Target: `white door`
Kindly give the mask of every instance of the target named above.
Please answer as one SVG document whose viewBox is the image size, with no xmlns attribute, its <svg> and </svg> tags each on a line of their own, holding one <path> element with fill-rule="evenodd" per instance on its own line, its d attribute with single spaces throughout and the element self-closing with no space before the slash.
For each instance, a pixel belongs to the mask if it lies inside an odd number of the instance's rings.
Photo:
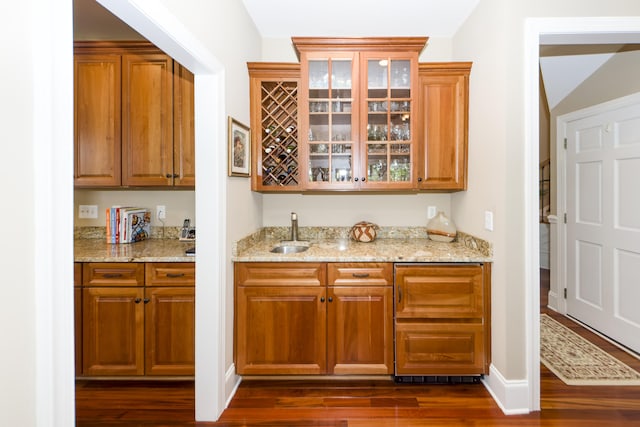
<svg viewBox="0 0 640 427">
<path fill-rule="evenodd" d="M 640 353 L 640 104 L 623 106 L 611 101 L 595 111 L 590 109 L 590 115 L 567 122 L 566 127 L 567 146 L 566 161 L 567 259 L 567 313 L 605 335 Z"/>
</svg>

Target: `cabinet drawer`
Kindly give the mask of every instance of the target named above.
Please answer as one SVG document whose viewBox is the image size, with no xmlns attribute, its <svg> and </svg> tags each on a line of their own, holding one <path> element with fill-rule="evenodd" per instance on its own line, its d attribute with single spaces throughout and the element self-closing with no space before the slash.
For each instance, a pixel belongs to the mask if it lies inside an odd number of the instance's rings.
<svg viewBox="0 0 640 427">
<path fill-rule="evenodd" d="M 145 270 L 145 284 L 148 286 L 195 286 L 195 263 L 146 263 Z"/>
<path fill-rule="evenodd" d="M 328 286 L 390 286 L 393 282 L 393 263 L 330 263 L 327 268 L 328 272 Z"/>
<path fill-rule="evenodd" d="M 396 327 L 396 375 L 475 375 L 488 373 L 488 353 L 485 338 L 484 328 L 482 324 L 455 324 L 443 323 L 425 324 L 403 323 L 397 322 Z"/>
<path fill-rule="evenodd" d="M 326 279 L 326 264 L 322 263 L 235 263 L 235 270 L 236 286 L 324 286 Z"/>
<path fill-rule="evenodd" d="M 485 311 L 484 303 L 483 274 L 483 267 L 479 265 L 443 265 L 427 266 L 401 265 L 396 267 L 395 275 L 396 293 L 396 318 L 429 318 L 453 318 L 462 319 L 483 318 Z"/>
<path fill-rule="evenodd" d="M 144 263 L 84 263 L 82 272 L 83 286 L 142 286 L 144 283 Z"/>
</svg>

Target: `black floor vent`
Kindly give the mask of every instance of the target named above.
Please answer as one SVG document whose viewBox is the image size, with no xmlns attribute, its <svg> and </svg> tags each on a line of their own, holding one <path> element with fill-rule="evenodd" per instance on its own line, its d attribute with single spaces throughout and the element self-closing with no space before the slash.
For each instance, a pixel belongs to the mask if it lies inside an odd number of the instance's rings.
<svg viewBox="0 0 640 427">
<path fill-rule="evenodd" d="M 396 383 L 432 384 L 471 384 L 480 383 L 482 376 L 395 376 L 394 379 Z"/>
</svg>

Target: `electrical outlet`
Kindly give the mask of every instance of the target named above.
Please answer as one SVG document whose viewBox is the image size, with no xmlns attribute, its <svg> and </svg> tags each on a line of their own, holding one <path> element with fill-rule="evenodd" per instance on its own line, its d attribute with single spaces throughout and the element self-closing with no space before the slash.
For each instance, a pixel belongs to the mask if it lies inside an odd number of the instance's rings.
<svg viewBox="0 0 640 427">
<path fill-rule="evenodd" d="M 163 220 L 166 219 L 166 206 L 164 205 L 157 205 L 156 208 L 156 215 L 157 219 Z"/>
<path fill-rule="evenodd" d="M 436 206 L 428 206 L 427 215 L 428 219 L 434 218 L 437 212 Z"/>
<path fill-rule="evenodd" d="M 98 206 L 96 205 L 79 205 L 78 218 L 87 219 L 97 219 L 98 217 Z"/>
<path fill-rule="evenodd" d="M 485 211 L 484 216 L 484 225 L 485 229 L 489 231 L 493 231 L 493 212 L 491 211 Z"/>
</svg>

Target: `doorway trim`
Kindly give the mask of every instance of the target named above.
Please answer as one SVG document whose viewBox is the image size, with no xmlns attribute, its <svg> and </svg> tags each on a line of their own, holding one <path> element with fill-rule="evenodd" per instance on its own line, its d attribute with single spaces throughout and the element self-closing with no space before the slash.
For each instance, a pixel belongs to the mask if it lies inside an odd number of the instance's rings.
<svg viewBox="0 0 640 427">
<path fill-rule="evenodd" d="M 525 220 L 526 227 L 525 236 L 527 243 L 525 251 L 525 289 L 527 301 L 525 309 L 527 360 L 529 387 L 529 403 L 531 410 L 540 410 L 539 303 L 539 233 L 537 220 L 539 209 L 538 191 L 539 139 L 539 46 L 547 38 L 561 39 L 566 37 L 572 45 L 582 37 L 588 37 L 590 43 L 594 43 L 597 37 L 626 36 L 630 33 L 640 33 L 640 17 L 564 17 L 562 18 L 527 18 L 525 22 L 525 59 L 524 82 L 525 86 L 524 105 L 524 121 L 525 139 L 524 143 L 525 163 Z"/>
<path fill-rule="evenodd" d="M 102 5 L 151 42 L 186 67 L 194 74 L 195 108 L 194 119 L 197 186 L 195 191 L 196 213 L 198 220 L 198 252 L 196 256 L 196 300 L 195 355 L 196 359 L 195 380 L 195 421 L 216 421 L 226 406 L 225 385 L 225 328 L 226 296 L 225 241 L 215 237 L 224 235 L 226 205 L 225 144 L 208 144 L 206 141 L 225 141 L 225 113 L 224 68 L 201 42 L 192 35 L 180 21 L 158 2 L 142 0 L 96 0 Z M 198 259 L 206 259 L 208 262 L 198 263 Z"/>
</svg>

